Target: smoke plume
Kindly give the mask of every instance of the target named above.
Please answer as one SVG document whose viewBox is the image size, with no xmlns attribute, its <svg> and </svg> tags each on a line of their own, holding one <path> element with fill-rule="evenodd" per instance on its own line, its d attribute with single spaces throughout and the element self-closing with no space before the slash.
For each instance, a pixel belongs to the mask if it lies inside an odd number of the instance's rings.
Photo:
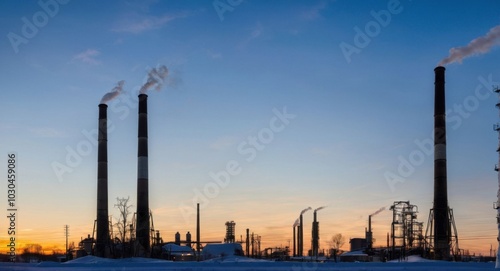
<svg viewBox="0 0 500 271">
<path fill-rule="evenodd" d="M 293 225 L 293 227 L 299 226 L 300 222 L 300 220 L 298 217 Z"/>
<path fill-rule="evenodd" d="M 386 207 L 383 207 L 381 208 L 369 216 L 373 216 L 378 214 L 386 209 Z"/>
<path fill-rule="evenodd" d="M 122 91 L 123 86 L 125 81 L 123 80 L 122 80 L 117 83 L 117 84 L 112 90 L 111 92 L 105 94 L 102 98 L 100 103 L 103 104 L 105 104 L 110 101 L 114 99 L 118 96 L 119 96 Z"/>
<path fill-rule="evenodd" d="M 441 60 L 438 65 L 442 66 L 450 63 L 457 62 L 461 63 L 463 59 L 475 55 L 487 53 L 493 46 L 500 44 L 500 24 L 490 29 L 488 33 L 484 36 L 479 37 L 471 41 L 468 45 L 461 47 L 454 47 L 449 50 L 450 54 L 449 56 Z"/>
<path fill-rule="evenodd" d="M 145 94 L 150 88 L 154 87 L 158 91 L 160 90 L 164 82 L 164 79 L 167 77 L 168 73 L 168 68 L 163 65 L 158 68 L 154 68 L 148 72 L 148 78 L 145 84 L 141 87 L 140 92 L 141 94 Z"/>
<path fill-rule="evenodd" d="M 300 215 L 302 215 L 309 210 L 313 209 L 310 207 L 307 208 L 301 211 Z"/>
<path fill-rule="evenodd" d="M 321 206 L 323 207 L 316 208 L 314 211 L 314 212 L 318 211 L 327 207 L 328 206 Z"/>
</svg>

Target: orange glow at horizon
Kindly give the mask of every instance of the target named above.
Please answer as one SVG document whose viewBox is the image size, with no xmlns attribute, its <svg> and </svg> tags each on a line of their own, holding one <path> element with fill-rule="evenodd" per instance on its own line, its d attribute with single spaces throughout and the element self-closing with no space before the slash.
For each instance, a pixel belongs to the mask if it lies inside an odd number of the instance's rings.
<svg viewBox="0 0 500 271">
<path fill-rule="evenodd" d="M 65 239 L 63 231 L 43 230 L 39 231 L 32 229 L 17 236 L 16 243 L 16 251 L 19 255 L 27 244 L 40 244 L 43 250 L 43 254 L 51 254 L 55 251 L 60 252 L 65 252 Z M 290 246 L 290 253 L 292 253 L 293 245 L 292 226 L 288 227 L 284 226 L 278 227 L 256 227 L 254 233 L 262 236 L 261 250 L 270 247 L 283 247 Z M 487 239 L 476 239 L 462 235 L 463 240 L 459 239 L 460 248 L 473 254 L 477 255 L 490 256 L 490 245 L 494 252 L 497 248 L 498 244 L 495 238 Z M 347 239 L 341 250 L 349 251 L 349 239 L 354 238 L 364 238 L 364 227 L 357 230 L 352 230 L 347 228 L 330 233 L 321 233 L 327 230 L 320 227 L 320 252 L 324 249 L 326 253 L 330 246 L 328 240 L 336 233 L 340 233 Z M 210 229 L 202 232 L 202 241 L 223 241 L 224 237 L 224 230 L 223 225 L 216 230 Z M 380 233 L 374 232 L 374 236 L 375 240 L 374 247 L 386 247 L 387 232 L 390 232 L 390 227 L 386 227 L 386 232 Z M 87 238 L 88 234 L 92 235 L 91 232 L 80 231 L 72 233 L 68 240 L 68 244 L 73 243 L 77 247 L 81 239 Z M 311 245 L 311 240 L 310 225 L 306 225 L 304 232 L 304 253 L 306 254 Z M 173 241 L 176 230 L 160 230 L 161 236 L 165 242 Z M 7 236 L 2 236 L 0 243 L 0 253 L 8 253 L 8 243 Z M 242 241 L 245 242 L 246 236 L 246 230 L 237 228 L 236 235 L 236 242 Z M 192 235 L 192 241 L 196 240 L 195 230 L 189 230 Z M 375 225 L 377 231 L 383 231 L 381 226 Z M 181 239 L 183 239 L 187 231 L 181 233 Z M 245 243 L 241 245 L 245 250 Z"/>
</svg>

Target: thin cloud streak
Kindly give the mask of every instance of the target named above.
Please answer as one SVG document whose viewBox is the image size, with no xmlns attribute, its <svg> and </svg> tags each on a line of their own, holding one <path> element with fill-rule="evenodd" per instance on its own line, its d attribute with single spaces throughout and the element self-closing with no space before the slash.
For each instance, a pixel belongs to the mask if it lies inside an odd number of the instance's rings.
<svg viewBox="0 0 500 271">
<path fill-rule="evenodd" d="M 259 38 L 262 34 L 264 30 L 264 29 L 261 23 L 259 22 L 257 22 L 255 26 L 251 28 L 249 32 L 247 37 L 239 44 L 238 48 L 241 48 L 239 49 L 246 47 L 250 42 Z"/>
<path fill-rule="evenodd" d="M 78 54 L 73 57 L 74 60 L 78 60 L 86 64 L 96 65 L 100 64 L 100 61 L 96 60 L 95 57 L 99 55 L 100 55 L 100 51 L 93 49 L 87 49 L 87 50 Z"/>
<path fill-rule="evenodd" d="M 322 1 L 312 7 L 308 8 L 310 9 L 305 10 L 301 13 L 300 17 L 305 20 L 313 20 L 317 19 L 321 17 L 321 11 L 327 8 L 328 4 L 328 2 L 326 1 Z"/>
<path fill-rule="evenodd" d="M 117 27 L 112 29 L 112 31 L 117 32 L 123 32 L 128 33 L 137 34 L 151 30 L 158 29 L 162 28 L 169 23 L 177 19 L 184 18 L 188 16 L 188 12 L 183 12 L 176 14 L 165 14 L 161 16 L 142 16 L 138 18 L 134 19 L 127 19 L 122 21 Z"/>
</svg>

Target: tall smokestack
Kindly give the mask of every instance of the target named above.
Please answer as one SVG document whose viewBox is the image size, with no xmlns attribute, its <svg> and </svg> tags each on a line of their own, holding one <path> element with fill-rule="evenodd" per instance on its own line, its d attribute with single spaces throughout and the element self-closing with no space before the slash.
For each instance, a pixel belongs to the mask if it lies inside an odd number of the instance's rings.
<svg viewBox="0 0 500 271">
<path fill-rule="evenodd" d="M 201 246 L 200 241 L 201 243 L 200 236 L 200 205 L 201 204 L 197 203 L 197 220 L 196 231 L 197 241 L 196 245 L 197 257 L 197 261 L 200 261 L 200 252 Z"/>
<path fill-rule="evenodd" d="M 372 232 L 371 221 L 372 215 L 369 215 L 368 218 L 368 228 L 366 234 L 366 238 L 368 249 L 371 249 L 372 247 Z"/>
<path fill-rule="evenodd" d="M 301 214 L 300 217 L 299 234 L 299 239 L 298 244 L 299 242 L 298 251 L 298 256 L 301 257 L 303 256 L 303 214 Z"/>
<path fill-rule="evenodd" d="M 301 257 L 303 256 L 303 224 L 303 214 L 309 210 L 313 209 L 311 207 L 307 207 L 307 208 L 301 211 L 299 218 L 300 224 L 299 223 L 298 238 L 298 249 L 297 247 L 298 252 L 298 256 Z"/>
<path fill-rule="evenodd" d="M 447 260 L 450 256 L 450 249 L 451 233 L 449 217 L 447 193 L 447 170 L 446 147 L 446 133 L 445 100 L 445 67 L 439 66 L 434 69 L 435 73 L 435 103 L 434 126 L 434 200 L 433 204 L 434 242 L 435 258 L 441 260 Z"/>
<path fill-rule="evenodd" d="M 297 258 L 299 256 L 300 246 L 300 230 L 301 226 L 299 221 L 299 223 L 297 227 L 297 249 L 296 254 Z M 300 218 L 298 219 L 300 220 Z"/>
<path fill-rule="evenodd" d="M 318 257 L 319 241 L 319 223 L 317 220 L 317 210 L 314 210 L 313 216 L 312 231 L 312 256 Z"/>
<path fill-rule="evenodd" d="M 250 245 L 249 243 L 250 241 L 249 227 L 248 229 L 247 227 L 246 232 L 246 256 L 249 257 L 250 255 L 249 249 Z"/>
<path fill-rule="evenodd" d="M 97 219 L 95 255 L 99 257 L 104 257 L 108 256 L 106 252 L 109 247 L 109 231 L 108 208 L 108 170 L 107 147 L 107 104 L 99 104 L 98 136 L 98 158 L 97 181 Z"/>
<path fill-rule="evenodd" d="M 371 232 L 372 230 L 371 223 L 371 219 L 372 215 L 369 215 L 368 220 L 368 232 Z"/>
<path fill-rule="evenodd" d="M 297 235 L 296 232 L 296 228 L 299 227 L 300 227 L 300 218 L 297 218 L 293 225 L 293 257 L 296 257 L 297 255 L 298 241 L 300 236 L 298 234 L 299 231 L 297 229 Z"/>
<path fill-rule="evenodd" d="M 147 115 L 147 94 L 141 94 L 137 97 L 139 98 L 138 119 L 138 166 L 137 173 L 138 177 L 137 188 L 136 234 L 136 238 L 138 243 L 138 250 L 136 253 L 137 256 L 148 257 L 150 250 L 150 224 L 148 186 L 148 138 Z"/>
<path fill-rule="evenodd" d="M 312 232 L 312 246 L 311 244 L 312 256 L 318 257 L 319 247 L 319 223 L 317 220 L 317 211 L 324 209 L 327 206 L 324 206 L 314 209 L 313 215 Z"/>
</svg>

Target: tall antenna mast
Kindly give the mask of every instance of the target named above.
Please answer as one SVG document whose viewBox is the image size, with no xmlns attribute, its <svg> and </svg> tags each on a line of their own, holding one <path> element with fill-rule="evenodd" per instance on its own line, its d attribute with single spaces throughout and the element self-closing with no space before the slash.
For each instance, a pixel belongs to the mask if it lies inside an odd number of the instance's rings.
<svg viewBox="0 0 500 271">
<path fill-rule="evenodd" d="M 495 167 L 495 169 L 498 173 L 498 177 L 499 189 L 497 193 L 497 200 L 494 204 L 494 209 L 497 209 L 497 215 L 498 237 L 497 236 L 498 243 L 498 247 L 497 252 L 496 263 L 495 268 L 498 269 L 500 268 L 500 259 L 499 261 L 500 255 L 500 173 L 499 169 L 500 159 L 500 123 L 498 123 L 494 125 L 494 130 L 498 132 L 499 140 L 499 144 L 497 150 L 498 153 L 499 151 L 499 159 L 498 163 Z M 499 86 L 495 86 L 493 90 L 495 92 L 499 95 L 499 101 L 496 105 L 500 110 L 500 90 Z M 500 113 L 499 116 L 500 118 Z"/>
</svg>

